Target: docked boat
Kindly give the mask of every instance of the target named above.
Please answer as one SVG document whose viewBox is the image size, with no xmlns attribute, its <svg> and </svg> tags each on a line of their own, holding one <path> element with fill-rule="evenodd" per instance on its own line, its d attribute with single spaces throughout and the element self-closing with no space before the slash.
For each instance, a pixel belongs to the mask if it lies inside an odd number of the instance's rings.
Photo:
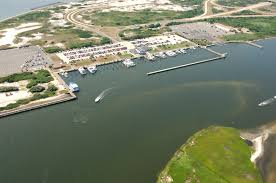
<svg viewBox="0 0 276 183">
<path fill-rule="evenodd" d="M 178 55 L 173 51 L 167 51 L 166 54 L 167 55 L 172 57 Z"/>
<path fill-rule="evenodd" d="M 153 56 L 151 53 L 147 52 L 145 57 L 147 57 L 145 58 L 151 61 L 155 60 L 154 54 Z"/>
<path fill-rule="evenodd" d="M 87 74 L 85 68 L 83 67 L 81 67 L 77 70 L 81 73 L 80 74 L 84 75 Z"/>
<path fill-rule="evenodd" d="M 67 72 L 62 69 L 60 69 L 60 75 L 65 76 L 63 77 L 68 77 L 68 72 Z"/>
<path fill-rule="evenodd" d="M 133 67 L 137 65 L 130 59 L 127 59 L 123 61 L 123 63 L 126 67 L 130 68 L 128 67 Z"/>
<path fill-rule="evenodd" d="M 160 52 L 159 55 L 161 58 L 166 58 L 167 57 L 165 53 L 164 52 Z"/>
<path fill-rule="evenodd" d="M 174 51 L 176 52 L 174 53 L 180 53 L 178 54 L 182 53 L 179 49 Z"/>
<path fill-rule="evenodd" d="M 184 54 L 188 53 L 187 52 L 183 47 L 181 50 L 180 48 L 180 52 Z"/>
<path fill-rule="evenodd" d="M 77 84 L 72 82 L 70 82 L 69 85 L 69 89 L 73 92 L 79 92 L 80 90 Z"/>
<path fill-rule="evenodd" d="M 97 69 L 97 67 L 95 66 L 91 66 L 87 68 L 88 71 L 93 74 L 96 73 Z"/>
</svg>

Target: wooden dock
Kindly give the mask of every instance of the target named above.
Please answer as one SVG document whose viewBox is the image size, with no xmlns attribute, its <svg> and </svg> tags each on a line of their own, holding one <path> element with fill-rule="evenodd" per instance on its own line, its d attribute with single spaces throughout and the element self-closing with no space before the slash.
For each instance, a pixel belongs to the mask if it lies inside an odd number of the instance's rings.
<svg viewBox="0 0 276 183">
<path fill-rule="evenodd" d="M 210 62 L 226 58 L 226 55 L 228 54 L 220 54 L 220 56 L 213 58 L 204 60 L 191 63 L 177 66 L 172 67 L 168 68 L 155 71 L 147 73 L 148 76 L 161 73 L 170 71 L 186 67 L 188 67 L 196 65 Z"/>
</svg>

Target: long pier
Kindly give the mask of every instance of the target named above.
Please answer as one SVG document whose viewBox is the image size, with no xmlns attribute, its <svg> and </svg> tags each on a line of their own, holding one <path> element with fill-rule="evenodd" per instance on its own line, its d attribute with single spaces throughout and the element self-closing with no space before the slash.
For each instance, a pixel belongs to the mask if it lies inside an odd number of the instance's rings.
<svg viewBox="0 0 276 183">
<path fill-rule="evenodd" d="M 192 66 L 201 64 L 210 62 L 226 58 L 226 54 L 227 56 L 226 52 L 225 54 L 220 54 L 220 56 L 213 58 L 204 60 L 191 63 L 177 66 L 172 67 L 168 68 L 155 71 L 147 73 L 148 76 L 161 73 L 170 71 L 178 69 Z"/>
</svg>

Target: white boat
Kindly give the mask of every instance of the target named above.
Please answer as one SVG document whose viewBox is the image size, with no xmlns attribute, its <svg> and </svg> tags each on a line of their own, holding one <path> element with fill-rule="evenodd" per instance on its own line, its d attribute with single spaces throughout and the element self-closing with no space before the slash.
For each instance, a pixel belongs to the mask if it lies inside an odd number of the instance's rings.
<svg viewBox="0 0 276 183">
<path fill-rule="evenodd" d="M 87 68 L 88 71 L 93 74 L 96 73 L 97 69 L 97 67 L 95 66 L 91 66 Z"/>
<path fill-rule="evenodd" d="M 185 49 L 183 48 L 179 50 L 181 51 L 180 52 L 184 54 L 186 54 L 187 53 Z"/>
<path fill-rule="evenodd" d="M 65 77 L 68 77 L 68 73 L 62 69 L 60 69 L 60 74 Z"/>
<path fill-rule="evenodd" d="M 159 55 L 161 58 L 166 58 L 167 57 L 165 53 L 164 52 L 160 52 Z"/>
<path fill-rule="evenodd" d="M 168 51 L 167 50 L 166 55 L 171 56 L 171 57 L 176 56 L 176 53 L 173 51 Z"/>
<path fill-rule="evenodd" d="M 99 96 L 95 99 L 95 103 L 98 103 L 101 99 L 101 97 Z"/>
<path fill-rule="evenodd" d="M 80 74 L 84 75 L 87 74 L 85 68 L 83 67 L 81 67 L 77 70 L 81 73 Z"/>
<path fill-rule="evenodd" d="M 79 92 L 80 90 L 77 84 L 72 82 L 70 82 L 69 85 L 69 89 L 73 92 Z"/>
<path fill-rule="evenodd" d="M 276 102 L 276 96 L 274 96 L 274 97 L 264 101 L 258 104 L 258 106 L 262 107 L 270 104 L 274 102 L 275 100 Z"/>
<path fill-rule="evenodd" d="M 155 60 L 154 54 L 153 56 L 151 53 L 147 52 L 145 57 L 149 60 L 151 61 Z"/>
<path fill-rule="evenodd" d="M 174 51 L 176 52 L 174 53 L 180 53 L 178 54 L 182 53 L 179 49 Z"/>
<path fill-rule="evenodd" d="M 133 67 L 137 65 L 130 59 L 125 59 L 127 60 L 123 61 L 123 63 L 126 67 L 130 68 L 128 67 Z"/>
</svg>

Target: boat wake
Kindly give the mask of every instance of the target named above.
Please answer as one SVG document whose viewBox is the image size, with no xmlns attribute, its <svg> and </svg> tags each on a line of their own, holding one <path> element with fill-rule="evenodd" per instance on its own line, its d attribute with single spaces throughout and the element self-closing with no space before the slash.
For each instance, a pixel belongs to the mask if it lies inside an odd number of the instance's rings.
<svg viewBox="0 0 276 183">
<path fill-rule="evenodd" d="M 109 91 L 113 89 L 113 87 L 106 89 L 99 94 L 100 95 L 96 97 L 95 100 L 96 103 L 100 102 L 108 93 Z"/>
<path fill-rule="evenodd" d="M 261 106 L 259 107 L 265 106 L 271 104 L 276 101 L 276 96 L 274 96 L 274 97 L 264 101 L 258 104 L 258 106 Z"/>
</svg>

